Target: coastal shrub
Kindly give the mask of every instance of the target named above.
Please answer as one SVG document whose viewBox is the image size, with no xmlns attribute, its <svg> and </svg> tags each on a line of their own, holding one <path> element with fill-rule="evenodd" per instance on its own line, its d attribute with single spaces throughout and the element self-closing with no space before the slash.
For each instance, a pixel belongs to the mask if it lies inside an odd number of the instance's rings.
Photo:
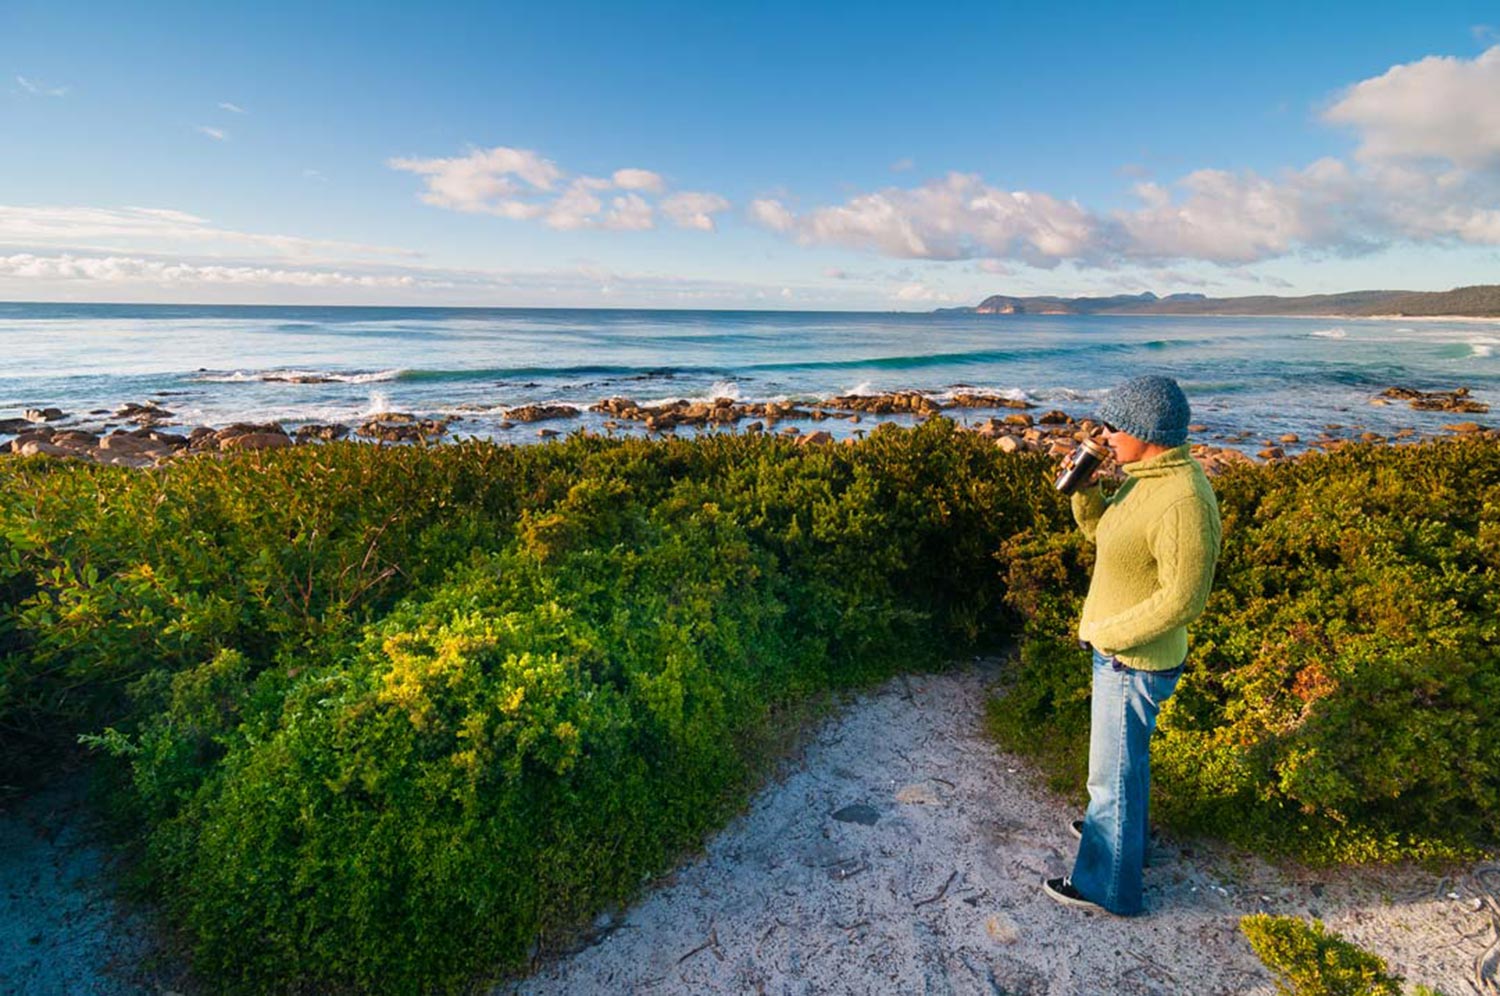
<svg viewBox="0 0 1500 996">
<path fill-rule="evenodd" d="M 1274 973 L 1278 992 L 1287 996 L 1402 996 L 1402 977 L 1391 972 L 1382 958 L 1355 945 L 1329 930 L 1318 919 L 1308 923 L 1296 917 L 1255 914 L 1241 918 L 1240 929 L 1261 961 Z M 1433 990 L 1421 984 L 1410 990 L 1411 996 L 1440 996 Z"/>
<path fill-rule="evenodd" d="M 752 745 L 809 647 L 783 626 L 782 580 L 772 558 L 751 548 L 738 524 L 709 505 L 595 538 L 609 542 L 563 554 L 534 540 L 456 570 L 447 582 L 369 628 L 351 661 L 298 678 L 271 728 L 249 740 L 233 734 L 213 782 L 165 824 L 153 843 L 173 907 L 194 929 L 204 970 L 268 989 L 287 977 L 370 990 L 407 991 L 458 986 L 479 970 L 520 965 L 539 936 L 556 933 L 629 896 L 642 879 L 722 820 L 748 787 Z"/>
<path fill-rule="evenodd" d="M 1206 614 L 1193 627 L 1188 669 L 1176 695 L 1163 709 L 1153 750 L 1154 816 L 1170 825 L 1323 861 L 1453 856 L 1500 838 L 1500 716 L 1489 706 L 1500 693 L 1500 445 L 1475 440 L 1411 447 L 1355 447 L 1289 464 L 1240 468 L 1215 480 L 1225 525 L 1224 552 Z M 1086 764 L 1088 669 L 1072 641 L 1092 553 L 1075 535 L 1032 532 L 1006 545 L 1009 604 L 1026 620 L 1022 656 L 1006 692 L 990 705 L 991 727 L 1008 746 L 1037 754 L 1058 785 L 1078 791 Z"/>
<path fill-rule="evenodd" d="M 518 460 L 505 448 L 464 444 L 443 449 L 394 452 L 369 446 L 309 447 L 230 460 L 193 459 L 161 472 L 139 472 L 43 459 L 0 460 L 0 534 L 6 542 L 0 573 L 0 729 L 5 735 L 0 761 L 10 777 L 84 731 L 129 715 L 128 686 L 152 670 L 176 671 L 211 658 L 223 648 L 240 650 L 258 671 L 288 647 L 336 643 L 350 626 L 372 616 L 415 587 L 436 581 L 455 558 L 501 545 L 528 489 L 545 489 L 561 469 L 545 459 Z"/>
</svg>

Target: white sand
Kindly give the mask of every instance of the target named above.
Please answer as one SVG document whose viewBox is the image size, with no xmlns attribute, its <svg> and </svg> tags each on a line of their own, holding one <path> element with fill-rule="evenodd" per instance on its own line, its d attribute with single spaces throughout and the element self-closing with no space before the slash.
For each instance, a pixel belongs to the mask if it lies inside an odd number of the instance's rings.
<svg viewBox="0 0 1500 996">
<path fill-rule="evenodd" d="M 100 842 L 85 796 L 84 780 L 77 775 L 63 778 L 24 802 L 0 807 L 0 992 L 12 996 L 51 996 L 55 994 L 102 996 L 160 992 L 167 979 L 183 974 L 180 966 L 163 970 L 157 964 L 155 935 L 149 918 L 119 899 L 111 875 L 111 849 Z"/>
</svg>

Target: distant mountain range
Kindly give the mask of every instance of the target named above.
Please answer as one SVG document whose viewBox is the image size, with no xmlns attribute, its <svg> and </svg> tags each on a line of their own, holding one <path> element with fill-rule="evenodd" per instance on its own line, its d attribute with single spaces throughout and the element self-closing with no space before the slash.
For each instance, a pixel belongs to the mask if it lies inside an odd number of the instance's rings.
<svg viewBox="0 0 1500 996">
<path fill-rule="evenodd" d="M 1425 317 L 1500 317 L 1500 285 L 1477 285 L 1440 292 L 1419 292 L 1396 290 L 1371 290 L 1322 295 L 1283 297 L 1270 295 L 1222 298 L 1182 293 L 1159 297 L 1150 291 L 1135 295 L 1065 298 L 1050 296 L 1021 297 L 996 295 L 987 298 L 977 306 L 939 309 L 942 313 L 1057 315 L 1175 315 L 1308 316 L 1366 317 L 1383 316 Z"/>
</svg>

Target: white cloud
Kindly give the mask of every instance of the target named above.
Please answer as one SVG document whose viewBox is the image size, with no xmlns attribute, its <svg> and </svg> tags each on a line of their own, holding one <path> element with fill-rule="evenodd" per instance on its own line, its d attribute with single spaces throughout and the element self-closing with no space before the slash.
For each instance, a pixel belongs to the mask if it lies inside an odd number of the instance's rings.
<svg viewBox="0 0 1500 996">
<path fill-rule="evenodd" d="M 217 106 L 221 109 L 234 114 L 243 114 L 247 113 L 245 109 L 231 102 L 223 101 L 225 102 L 219 102 Z"/>
<path fill-rule="evenodd" d="M 663 178 L 658 174 L 648 170 L 633 168 L 618 169 L 613 173 L 612 178 L 614 185 L 625 190 L 637 190 L 660 194 L 666 187 Z"/>
<path fill-rule="evenodd" d="M 604 222 L 605 227 L 626 230 L 642 230 L 654 228 L 653 208 L 645 199 L 635 193 L 628 193 L 612 199 L 612 207 Z"/>
<path fill-rule="evenodd" d="M 66 86 L 51 86 L 21 75 L 16 75 L 15 79 L 19 86 L 27 93 L 32 95 L 56 98 L 64 97 L 70 92 L 70 88 Z"/>
<path fill-rule="evenodd" d="M 906 172 L 910 171 L 915 167 L 915 163 L 913 159 L 909 157 L 904 157 L 891 163 L 889 168 L 891 172 Z"/>
<path fill-rule="evenodd" d="M 604 229 L 615 230 L 644 230 L 654 228 L 657 208 L 680 226 L 707 231 L 714 230 L 713 214 L 729 209 L 729 202 L 716 194 L 691 192 L 668 194 L 664 177 L 652 171 L 633 167 L 614 170 L 608 178 L 584 175 L 571 178 L 554 163 L 530 150 L 497 147 L 470 153 L 464 157 L 425 159 L 395 158 L 388 160 L 389 167 L 423 176 L 426 187 L 420 200 L 434 206 L 466 212 L 491 214 L 513 220 L 538 220 L 558 230 Z M 622 194 L 606 199 L 604 193 L 618 189 Z M 657 203 L 647 200 L 647 195 L 660 198 Z"/>
<path fill-rule="evenodd" d="M 507 217 L 517 217 L 516 198 L 551 191 L 563 175 L 555 164 L 530 150 L 497 147 L 487 150 L 477 150 L 464 157 L 420 159 L 392 158 L 386 163 L 391 168 L 423 176 L 427 188 L 420 198 L 430 205 L 471 213 L 492 213 Z"/>
<path fill-rule="evenodd" d="M 545 212 L 545 221 L 551 227 L 562 230 L 569 230 L 588 227 L 602 209 L 603 203 L 595 192 L 599 188 L 586 177 L 574 182 Z"/>
<path fill-rule="evenodd" d="M 226 141 L 229 137 L 226 131 L 222 129 L 210 126 L 203 125 L 199 125 L 195 127 L 198 132 L 216 141 Z"/>
<path fill-rule="evenodd" d="M 979 256 L 1015 256 L 1042 267 L 1087 250 L 1096 236 L 1097 221 L 1078 205 L 1043 194 L 1005 191 L 983 184 L 977 176 L 956 173 L 911 189 L 892 188 L 857 196 L 839 206 L 822 207 L 796 218 L 778 201 L 760 200 L 751 204 L 751 217 L 772 230 L 793 233 L 802 244 L 836 244 L 902 258 L 958 259 Z"/>
<path fill-rule="evenodd" d="M 728 210 L 731 206 L 729 201 L 719 195 L 703 192 L 681 192 L 667 197 L 661 201 L 662 211 L 680 227 L 712 232 L 715 228 L 713 215 Z"/>
<path fill-rule="evenodd" d="M 792 214 L 778 199 L 759 199 L 751 202 L 748 211 L 752 219 L 765 227 L 777 232 L 787 232 L 793 227 L 795 220 Z"/>
<path fill-rule="evenodd" d="M 100 208 L 77 206 L 32 207 L 0 204 L 0 245 L 27 248 L 45 246 L 68 248 L 77 251 L 103 243 L 111 250 L 121 247 L 136 251 L 148 247 L 213 246 L 252 247 L 295 258 L 324 258 L 331 254 L 360 256 L 417 256 L 411 251 L 389 247 L 271 234 L 249 233 L 216 227 L 206 219 L 178 210 L 140 207 Z"/>
<path fill-rule="evenodd" d="M 1352 126 L 1358 131 L 1361 143 L 1357 155 L 1363 160 L 1439 158 L 1464 167 L 1482 167 L 1500 162 L 1500 44 L 1472 59 L 1432 56 L 1413 63 L 1395 66 L 1382 75 L 1354 84 L 1323 115 L 1331 123 Z"/>
</svg>

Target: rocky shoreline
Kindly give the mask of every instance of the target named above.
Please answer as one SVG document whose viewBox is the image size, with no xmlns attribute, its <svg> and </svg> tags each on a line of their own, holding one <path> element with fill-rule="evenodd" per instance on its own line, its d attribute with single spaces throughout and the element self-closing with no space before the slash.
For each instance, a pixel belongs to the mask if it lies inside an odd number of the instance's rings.
<svg viewBox="0 0 1500 996">
<path fill-rule="evenodd" d="M 604 418 L 598 423 L 605 433 L 668 435 L 680 430 L 775 433 L 794 438 L 800 446 L 836 443 L 835 433 L 817 425 L 831 420 L 846 446 L 885 426 L 935 417 L 956 418 L 962 431 L 975 432 L 1008 452 L 1032 452 L 1061 458 L 1098 425 L 1056 408 L 1034 415 L 1032 403 L 997 395 L 956 393 L 944 400 L 914 390 L 871 395 L 842 395 L 815 402 L 748 402 L 722 397 L 707 402 L 681 400 L 644 405 L 624 397 L 607 397 L 586 409 L 566 404 L 530 404 L 506 409 L 495 428 L 502 432 L 534 424 L 580 420 L 586 413 Z M 274 449 L 352 438 L 378 444 L 427 444 L 441 441 L 460 416 L 427 417 L 391 411 L 370 416 L 354 426 L 308 422 L 289 429 L 276 422 L 239 422 L 221 427 L 199 426 L 186 431 L 168 431 L 177 417 L 159 402 L 149 401 L 74 417 L 56 408 L 29 408 L 20 419 L 0 419 L 0 435 L 15 436 L 0 445 L 0 454 L 80 459 L 108 465 L 147 469 L 185 458 Z M 1408 426 L 1387 437 L 1356 425 L 1328 424 L 1311 440 L 1291 432 L 1265 439 L 1248 432 L 1224 434 L 1215 443 L 1195 442 L 1193 453 L 1211 474 L 1235 463 L 1279 461 L 1356 442 L 1401 443 L 1427 438 Z M 1466 387 L 1432 393 L 1392 386 L 1369 400 L 1372 405 L 1383 406 L 1404 402 L 1415 411 L 1487 415 L 1489 406 L 1473 399 Z M 1500 431 L 1471 420 L 1442 425 L 1444 434 L 1498 436 Z M 539 440 L 559 436 L 562 430 L 543 425 L 534 432 Z M 968 416 L 1006 410 L 981 421 Z"/>
</svg>

